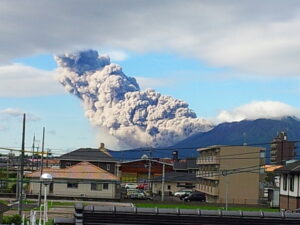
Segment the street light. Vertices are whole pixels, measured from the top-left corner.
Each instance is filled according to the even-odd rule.
[[[47,224],[46,223],[48,220],[47,212],[48,208],[47,199],[47,185],[51,183],[53,178],[51,174],[47,173],[43,173],[40,178],[40,180],[44,185],[44,211],[43,220],[43,224]],[[41,214],[41,211],[40,212]]]

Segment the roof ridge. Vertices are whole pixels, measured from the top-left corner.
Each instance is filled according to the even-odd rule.
[[[65,168],[66,170],[69,169],[74,168],[76,165],[77,167],[83,164],[87,164],[87,165],[91,166],[100,172],[103,173],[103,172],[107,174],[115,176],[116,178],[120,178],[115,175],[95,165],[87,161],[82,161],[82,162],[75,164],[69,167]]]
[[[300,166],[300,164],[298,165],[292,169],[290,170],[293,171],[299,168]],[[299,162],[298,161],[298,163],[299,163]]]

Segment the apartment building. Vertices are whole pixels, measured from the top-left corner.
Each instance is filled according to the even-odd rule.
[[[197,162],[199,169],[196,175],[198,179],[198,183],[196,186],[196,190],[206,193],[207,202],[222,203],[226,203],[226,195],[228,203],[239,204],[257,204],[263,196],[264,169],[261,167],[264,163],[264,155],[265,149],[260,147],[240,146],[210,146],[210,147],[198,149],[199,155]]]
[[[295,155],[295,142],[286,140],[288,139],[286,132],[280,132],[277,137],[276,137],[272,140],[271,147],[271,159],[270,157],[271,164],[282,165],[284,165],[286,161],[294,159]]]

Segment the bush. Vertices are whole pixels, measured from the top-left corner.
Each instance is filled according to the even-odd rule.
[[[22,223],[22,219],[20,215],[16,214],[15,215],[9,216],[4,216],[3,219],[3,224],[11,224],[13,223],[17,225]]]

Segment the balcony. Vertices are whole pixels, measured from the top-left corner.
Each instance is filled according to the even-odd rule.
[[[220,172],[221,171],[196,171],[196,177],[201,178],[203,178],[213,180],[219,180]]]
[[[201,165],[206,164],[218,164],[220,163],[220,159],[219,161],[218,157],[214,156],[209,156],[205,157],[201,157],[197,159],[197,164],[199,165],[203,164]]]
[[[219,192],[218,187],[215,187],[201,184],[199,186],[199,191],[205,193],[209,195],[218,196],[219,194]]]

